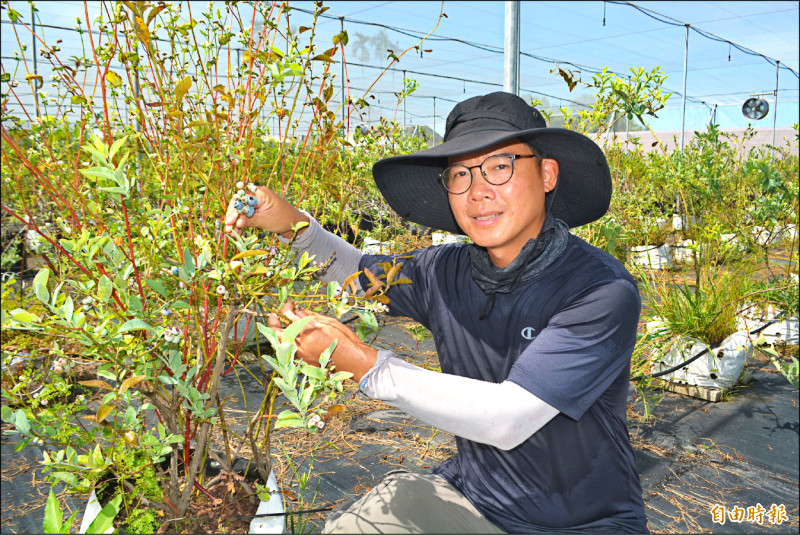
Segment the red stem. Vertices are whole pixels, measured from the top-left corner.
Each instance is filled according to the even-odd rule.
[[[146,298],[144,294],[139,271],[135,261],[135,256],[132,244],[132,238],[129,221],[127,209],[125,202],[124,196],[120,195],[126,227],[130,256],[130,260],[133,266],[136,279],[142,301],[143,308],[146,308]]]

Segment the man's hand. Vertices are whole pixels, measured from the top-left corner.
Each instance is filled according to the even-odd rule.
[[[251,217],[239,213],[234,206],[234,200],[230,201],[225,218],[225,231],[240,234],[242,228],[250,227],[281,234],[288,239],[292,237],[292,227],[301,222],[308,222],[308,218],[300,211],[270,189],[265,186],[257,186],[254,193],[247,192],[256,197],[257,202],[254,213]]]
[[[296,355],[307,363],[319,366],[319,355],[328,348],[336,340],[337,344],[332,356],[332,360],[337,370],[353,373],[353,379],[358,382],[373,366],[377,358],[377,350],[363,343],[354,332],[336,319],[321,315],[305,309],[295,309],[291,300],[287,300],[280,312],[288,321],[293,322],[308,317],[313,318],[295,339],[297,350]],[[268,316],[268,325],[281,339],[283,330],[279,315],[274,313]]]

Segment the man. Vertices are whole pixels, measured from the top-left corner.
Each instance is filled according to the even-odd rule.
[[[515,95],[500,92],[464,100],[449,115],[443,144],[417,153],[380,160],[373,168],[374,179],[390,206],[402,217],[429,227],[467,235],[474,244],[446,245],[415,251],[402,259],[402,275],[414,282],[389,288],[389,314],[410,317],[432,330],[443,373],[422,369],[362,343],[338,321],[287,305],[283,311],[288,319],[315,316],[297,340],[301,357],[312,362],[335,339],[339,340],[332,358],[338,370],[351,371],[364,392],[456,436],[459,454],[439,466],[432,475],[392,474],[352,506],[330,515],[325,532],[647,532],[646,519],[625,417],[631,359],[641,303],[634,280],[618,261],[570,234],[568,229],[591,222],[607,212],[612,180],[601,148],[586,137],[570,130],[547,128],[540,114]],[[332,260],[323,280],[343,280],[347,275],[394,258],[362,254],[324,230],[314,221],[265,188],[259,188],[257,213],[246,219],[230,209],[226,218],[227,231],[253,225],[292,238],[292,224],[310,222],[292,245]],[[279,317],[271,315],[269,324],[280,331]],[[359,283],[366,289],[370,282],[362,275]]]

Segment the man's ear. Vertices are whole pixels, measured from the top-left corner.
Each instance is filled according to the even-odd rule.
[[[554,159],[546,158],[541,161],[541,170],[544,182],[544,189],[546,193],[552,191],[557,184],[559,172],[559,163]]]

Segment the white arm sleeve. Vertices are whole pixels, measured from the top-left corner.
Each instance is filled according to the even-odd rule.
[[[343,283],[347,277],[358,271],[360,259],[363,253],[342,238],[327,231],[307,212],[302,211],[310,220],[309,227],[298,236],[292,244],[292,249],[298,251],[305,251],[314,256],[317,262],[321,264],[331,258],[325,270],[318,273],[318,278],[325,283],[336,281]],[[291,241],[279,235],[278,239],[285,244]],[[355,283],[360,291],[360,283],[357,278]]]
[[[560,412],[536,396],[514,383],[507,381],[499,384],[430,371],[396,358],[390,351],[380,350],[374,367],[361,379],[360,388],[370,397],[384,401],[435,427],[467,439],[491,445],[504,450],[510,450],[522,443]]]

